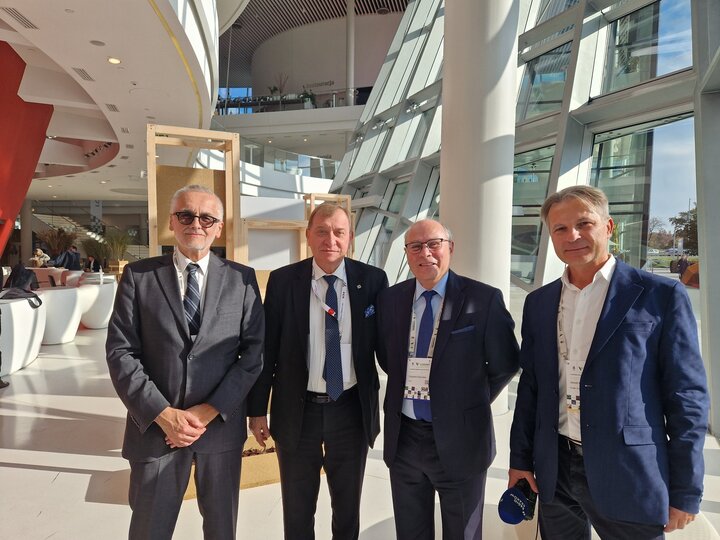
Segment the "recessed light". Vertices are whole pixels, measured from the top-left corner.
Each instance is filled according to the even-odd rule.
[[[303,141],[306,142],[309,140],[307,138],[303,138]]]
[[[271,144],[272,142],[272,140],[268,140],[268,144]]]
[[[102,41],[98,40],[91,40],[90,43],[91,44],[95,46],[101,47],[106,45],[106,43]]]
[[[102,180],[101,179],[100,184],[106,184],[107,182],[106,180]]]
[[[53,195],[52,198],[57,198],[57,195]]]
[[[108,57],[108,59],[107,61],[111,64],[116,65],[121,64],[121,60],[117,58],[113,57]]]

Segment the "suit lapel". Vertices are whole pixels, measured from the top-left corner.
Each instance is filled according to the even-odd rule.
[[[618,260],[616,267],[610,282],[606,298],[596,329],[592,344],[586,362],[586,367],[594,359],[617,329],[627,313],[645,289],[640,282],[641,280],[637,272],[632,268]]]
[[[442,358],[443,353],[448,341],[452,330],[455,326],[456,321],[463,308],[465,297],[462,293],[464,288],[464,284],[460,278],[453,272],[449,271],[445,297],[443,303],[442,311],[435,348],[433,355],[433,359],[437,359]],[[433,361],[431,369],[437,364]]]
[[[209,258],[207,276],[205,276],[205,295],[202,312],[202,322],[197,336],[195,342],[196,345],[207,333],[211,331],[214,324],[221,293],[224,289],[227,272],[227,267],[226,263],[216,256],[211,253]]]
[[[189,331],[187,322],[182,304],[181,295],[177,274],[172,255],[168,255],[159,260],[159,265],[155,272],[157,281],[174,316],[181,327],[185,329],[186,334],[189,335]]]
[[[407,361],[409,354],[409,335],[416,283],[416,279],[410,279],[398,285],[399,288],[397,300],[392,304],[392,319],[395,323],[393,328],[398,338],[390,341],[398,344],[400,350],[394,351],[389,351],[390,357],[388,362],[398,361],[401,375],[400,380],[405,381],[407,368]]]
[[[559,306],[562,289],[562,281],[558,279],[542,290],[541,295],[537,301],[544,308],[535,324],[537,324],[537,331],[533,331],[533,335],[538,343],[536,349],[540,351],[548,351],[544,357],[549,359],[549,363],[554,374],[554,380],[557,380],[559,376],[559,370],[558,366],[559,356],[557,340],[557,336],[558,330],[557,326]]]
[[[307,355],[309,327],[309,311],[312,275],[312,257],[301,262],[300,266],[300,270],[295,277],[295,284],[292,288],[292,307],[297,326],[299,343],[303,352],[303,355]]]
[[[368,306],[367,292],[367,288],[364,283],[364,274],[359,266],[352,259],[345,258],[345,266],[347,281],[348,292],[350,303],[352,331],[353,357],[357,359],[361,357],[359,349],[361,343],[365,341],[364,326],[364,309]]]

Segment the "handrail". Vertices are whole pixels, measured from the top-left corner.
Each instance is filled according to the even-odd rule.
[[[348,88],[342,88],[316,92],[306,91],[295,93],[289,93],[229,98],[218,97],[216,108],[216,115],[236,114],[228,111],[235,109],[252,109],[252,113],[273,112],[306,108],[331,108],[348,106],[347,100]],[[355,98],[353,105],[360,105],[366,103],[370,89],[353,89]]]

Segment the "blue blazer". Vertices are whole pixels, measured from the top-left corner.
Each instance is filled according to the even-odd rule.
[[[695,318],[684,286],[679,282],[637,270],[618,260],[581,379],[581,429],[585,466],[590,493],[599,511],[610,519],[652,524],[666,524],[669,505],[693,514],[698,512],[703,488],[704,465],[702,452],[708,419],[709,402],[704,368],[699,349]],[[552,501],[557,482],[559,397],[558,381],[557,316],[562,284],[557,280],[531,293],[526,299],[522,324],[521,375],[510,441],[510,468],[535,472],[542,502]]]
[[[503,302],[502,293],[497,289],[450,271],[430,374],[430,389],[435,441],[440,461],[449,476],[460,480],[487,470],[496,452],[490,404],[518,371],[518,345],[513,331],[514,323]],[[408,356],[409,336],[416,280],[410,279],[383,291],[378,298],[378,330],[379,340],[378,359],[381,367],[388,375],[385,401],[384,458],[388,467],[393,464],[397,450]]]

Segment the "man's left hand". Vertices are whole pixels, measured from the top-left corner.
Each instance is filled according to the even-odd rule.
[[[683,528],[695,519],[695,515],[683,511],[669,506],[669,520],[664,528],[664,532],[670,532]]]

